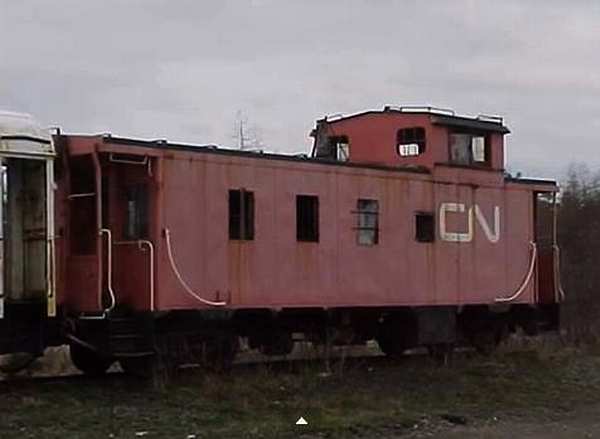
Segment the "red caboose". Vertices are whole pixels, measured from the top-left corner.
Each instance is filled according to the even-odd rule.
[[[556,277],[556,241],[552,210],[557,186],[554,181],[511,178],[504,170],[504,135],[509,132],[500,119],[459,117],[450,112],[428,109],[386,108],[382,111],[371,111],[346,117],[319,120],[312,134],[315,140],[311,157],[270,154],[112,137],[59,135],[55,139],[60,161],[57,201],[58,259],[58,306],[70,322],[68,332],[76,364],[84,371],[99,372],[117,358],[129,371],[161,361],[173,365],[199,359],[231,358],[239,336],[248,337],[250,345],[270,354],[286,354],[299,334],[315,342],[358,343],[375,338],[386,353],[396,354],[415,346],[449,346],[466,340],[483,349],[498,341],[506,331],[519,325],[529,330],[555,326],[560,290]]]

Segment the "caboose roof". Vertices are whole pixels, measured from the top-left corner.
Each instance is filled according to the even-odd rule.
[[[496,116],[480,115],[473,117],[462,115],[456,115],[453,110],[443,109],[429,106],[423,107],[404,106],[398,107],[386,106],[381,110],[369,110],[353,114],[327,116],[317,122],[326,122],[331,124],[356,118],[360,118],[373,115],[407,114],[412,114],[429,115],[432,124],[448,126],[459,128],[469,129],[507,134],[511,131],[503,124],[503,118]]]
[[[27,114],[3,111],[0,111],[0,153],[4,156],[25,156],[50,157],[54,155],[54,149],[49,131],[41,126],[33,117]]]
[[[201,154],[208,154],[241,157],[264,160],[286,161],[307,164],[317,166],[324,166],[366,169],[400,173],[431,174],[430,170],[422,167],[412,166],[390,166],[374,164],[328,161],[314,159],[305,154],[289,154],[243,151],[219,147],[215,145],[205,145],[178,143],[169,142],[163,139],[150,140],[113,136],[107,133],[94,135],[80,135],[60,134],[53,137],[60,146],[61,139],[76,138],[94,139],[100,141],[105,146],[102,150],[110,152],[117,152],[120,146],[140,147],[140,153],[146,154],[153,150],[158,156],[161,151],[183,151]],[[557,191],[557,185],[553,180],[530,178],[514,178],[506,175],[504,179],[505,183],[524,184],[538,186],[540,191]],[[485,173],[485,170],[478,170]]]
[[[42,143],[50,143],[50,133],[45,129],[30,115],[24,113],[20,113],[4,111],[0,111],[0,138],[10,139],[13,138],[27,139],[36,141]]]

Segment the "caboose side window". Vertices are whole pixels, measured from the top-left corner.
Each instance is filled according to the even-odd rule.
[[[317,149],[316,156],[319,158],[334,160],[345,162],[349,160],[350,152],[350,146],[348,137],[344,135],[339,136],[328,136],[325,143]]]
[[[296,209],[297,241],[310,242],[319,242],[319,200],[317,196],[303,195],[298,195],[296,198]]]
[[[426,144],[425,129],[422,127],[413,127],[411,128],[405,128],[397,130],[397,140],[396,138],[397,153],[402,157],[406,157],[417,156],[425,152]]]
[[[485,165],[489,164],[490,153],[488,143],[486,137],[482,135],[467,133],[450,133],[450,159],[451,163],[462,165]]]
[[[229,190],[229,236],[230,240],[254,240],[254,196],[253,192],[242,190]]]
[[[147,238],[148,228],[148,224],[147,219],[148,215],[148,195],[146,185],[140,184],[128,187],[126,191],[127,202],[126,207],[125,240],[135,240]]]
[[[415,237],[416,241],[421,242],[433,242],[435,239],[435,229],[434,214],[427,212],[418,212],[415,216]]]
[[[378,244],[379,230],[378,218],[379,216],[379,204],[377,200],[367,199],[357,199],[357,243],[360,245],[370,246]]]
[[[334,147],[336,154],[336,160],[339,161],[345,162],[349,160],[350,153],[349,148],[349,142],[347,136],[338,136],[334,137],[330,137],[330,142],[334,143]]]
[[[488,160],[488,152],[486,147],[485,136],[473,136],[471,142],[471,149],[473,162],[478,163],[486,163]]]

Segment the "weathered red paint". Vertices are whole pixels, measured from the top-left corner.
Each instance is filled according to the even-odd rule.
[[[201,296],[212,301],[226,300],[231,308],[257,308],[493,304],[497,297],[509,296],[519,287],[528,269],[534,232],[534,193],[556,191],[556,186],[547,182],[520,182],[504,179],[502,135],[493,133],[491,168],[454,167],[448,164],[448,128],[430,123],[428,114],[371,114],[332,123],[331,130],[350,136],[352,162],[385,165],[390,169],[345,166],[248,154],[221,154],[207,150],[152,148],[141,142],[126,145],[98,136],[64,136],[63,160],[68,170],[70,158],[79,154],[97,154],[102,170],[104,224],[90,224],[91,228],[110,227],[117,242],[123,240],[125,213],[123,190],[131,182],[146,183],[150,190],[148,239],[155,245],[155,301],[157,310],[207,307],[185,292],[172,271],[167,256],[164,231],[169,228],[176,261],[186,282]],[[70,248],[69,224],[64,223],[70,208],[67,196],[71,189],[67,183],[59,185],[59,223],[64,231],[60,250],[62,269],[59,273],[59,302],[70,312],[99,311],[97,279],[100,275],[106,289],[106,247],[89,255],[73,255]],[[147,254],[134,245],[114,245],[113,283],[118,302],[139,310],[148,309],[151,300]],[[442,203],[462,203],[467,208],[477,205],[491,225],[495,205],[500,208],[500,240],[496,243],[489,242],[476,220],[472,242],[447,242],[440,239],[439,210]],[[253,241],[231,241],[228,236],[228,190],[242,188],[255,193],[255,237]],[[320,207],[320,239],[319,243],[296,242],[295,196],[299,194],[318,195]],[[379,199],[379,245],[368,247],[357,245],[355,207],[358,198]],[[394,145],[397,128],[422,124],[427,130],[428,148],[424,155],[400,161]],[[435,212],[436,242],[424,243],[415,241],[415,212]],[[123,153],[149,157],[150,167],[109,162],[109,153]],[[467,215],[448,214],[447,230],[462,232],[468,230]],[[535,303],[539,292],[534,280],[514,303]],[[429,173],[402,172],[400,165],[423,165]],[[103,265],[98,274],[98,259]]]

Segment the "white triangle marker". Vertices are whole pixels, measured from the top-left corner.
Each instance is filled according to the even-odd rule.
[[[296,425],[306,425],[309,423],[302,417],[301,417],[297,420]]]

